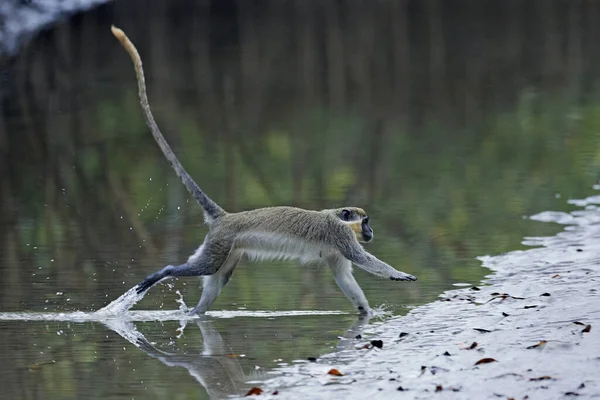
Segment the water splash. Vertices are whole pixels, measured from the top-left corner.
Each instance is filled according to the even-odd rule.
[[[62,312],[58,313],[46,312],[0,312],[0,321],[59,321],[82,322],[103,322],[115,320],[141,322],[146,321],[187,321],[206,318],[265,318],[304,316],[347,315],[352,313],[340,311],[302,310],[278,311],[259,310],[255,311],[241,310],[208,311],[205,315],[200,316],[179,310],[142,310],[138,311],[128,311],[118,314],[111,314],[96,312]]]
[[[179,290],[177,290],[176,293],[179,297],[180,298],[176,299],[176,302],[180,304],[179,309],[179,310],[183,312],[187,312],[191,309],[185,304],[183,297],[183,296]]]
[[[138,294],[136,290],[137,285],[130,289],[118,298],[103,308],[95,312],[96,315],[111,316],[117,315],[125,313],[130,309],[137,303],[142,300],[145,295],[147,291]]]
[[[60,321],[83,322],[97,322],[118,321],[113,323],[116,329],[123,327],[124,332],[131,330],[127,326],[121,325],[131,321],[169,321],[178,320],[180,324],[180,335],[182,335],[188,320],[207,317],[220,318],[251,317],[263,317],[270,318],[274,317],[320,315],[342,315],[347,313],[340,311],[301,310],[295,311],[254,311],[242,310],[220,311],[209,311],[200,316],[189,312],[190,308],[185,303],[182,293],[178,289],[176,293],[180,297],[175,301],[180,304],[177,310],[153,310],[129,311],[135,304],[142,300],[146,292],[137,294],[136,285],[106,306],[94,312],[83,312],[79,311],[54,313],[50,312],[0,312],[0,321]]]

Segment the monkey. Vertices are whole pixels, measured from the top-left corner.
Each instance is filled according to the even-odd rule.
[[[250,261],[269,260],[297,260],[301,263],[323,262],[328,265],[339,288],[360,314],[372,313],[367,299],[352,273],[352,264],[374,275],[396,281],[417,281],[415,276],[397,270],[366,251],[362,245],[373,241],[374,233],[369,223],[369,217],[363,209],[358,207],[347,207],[319,210],[310,210],[289,206],[273,206],[238,212],[227,212],[204,193],[183,167],[167,143],[154,119],[148,101],[141,58],[135,46],[121,29],[111,26],[112,32],[130,56],[136,73],[140,103],[147,124],[155,140],[173,169],[193,197],[203,209],[204,220],[208,227],[208,231],[202,243],[184,264],[168,265],[156,272],[149,275],[135,287],[137,294],[144,293],[160,281],[177,277],[202,276],[203,288],[199,302],[189,313],[197,315],[205,314],[230,279],[237,265],[244,256]]]

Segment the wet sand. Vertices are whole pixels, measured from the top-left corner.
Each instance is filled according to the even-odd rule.
[[[348,349],[319,357],[316,362],[303,361],[272,371],[274,377],[255,384],[265,390],[260,398],[360,399],[386,399],[390,398],[517,399],[600,398],[600,212],[595,204],[600,204],[600,195],[573,202],[580,210],[569,213],[544,212],[531,219],[566,225],[564,231],[553,237],[527,238],[524,243],[535,247],[502,255],[481,257],[482,265],[493,271],[480,286],[463,288],[446,292],[436,302],[414,309],[407,315],[369,326],[360,339],[353,339]],[[368,344],[373,340],[381,340],[384,345],[381,349]],[[328,375],[331,368],[337,369],[343,376]]]

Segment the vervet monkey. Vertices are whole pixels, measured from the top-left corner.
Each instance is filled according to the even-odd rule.
[[[348,207],[315,211],[286,206],[262,208],[235,213],[228,213],[206,195],[183,168],[163,136],[152,115],[147,98],[142,62],[136,48],[123,31],[113,26],[112,31],[132,59],[137,77],[140,101],[147,123],[155,139],[169,162],[188,190],[203,208],[205,221],[210,228],[202,245],[181,265],[169,265],[150,275],[137,285],[137,292],[141,293],[148,290],[159,281],[167,278],[187,276],[203,276],[203,291],[199,302],[191,313],[201,314],[206,312],[230,278],[239,261],[244,255],[251,260],[295,259],[304,263],[322,261],[328,264],[339,287],[360,313],[370,313],[368,301],[352,274],[352,263],[372,274],[397,281],[415,281],[417,277],[397,270],[364,250],[360,243],[370,242],[373,238],[373,231],[369,225],[369,218],[362,208]]]

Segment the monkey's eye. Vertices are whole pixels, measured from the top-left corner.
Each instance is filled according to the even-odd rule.
[[[351,212],[349,210],[345,209],[343,209],[340,215],[340,218],[345,221],[349,221],[351,216]]]

